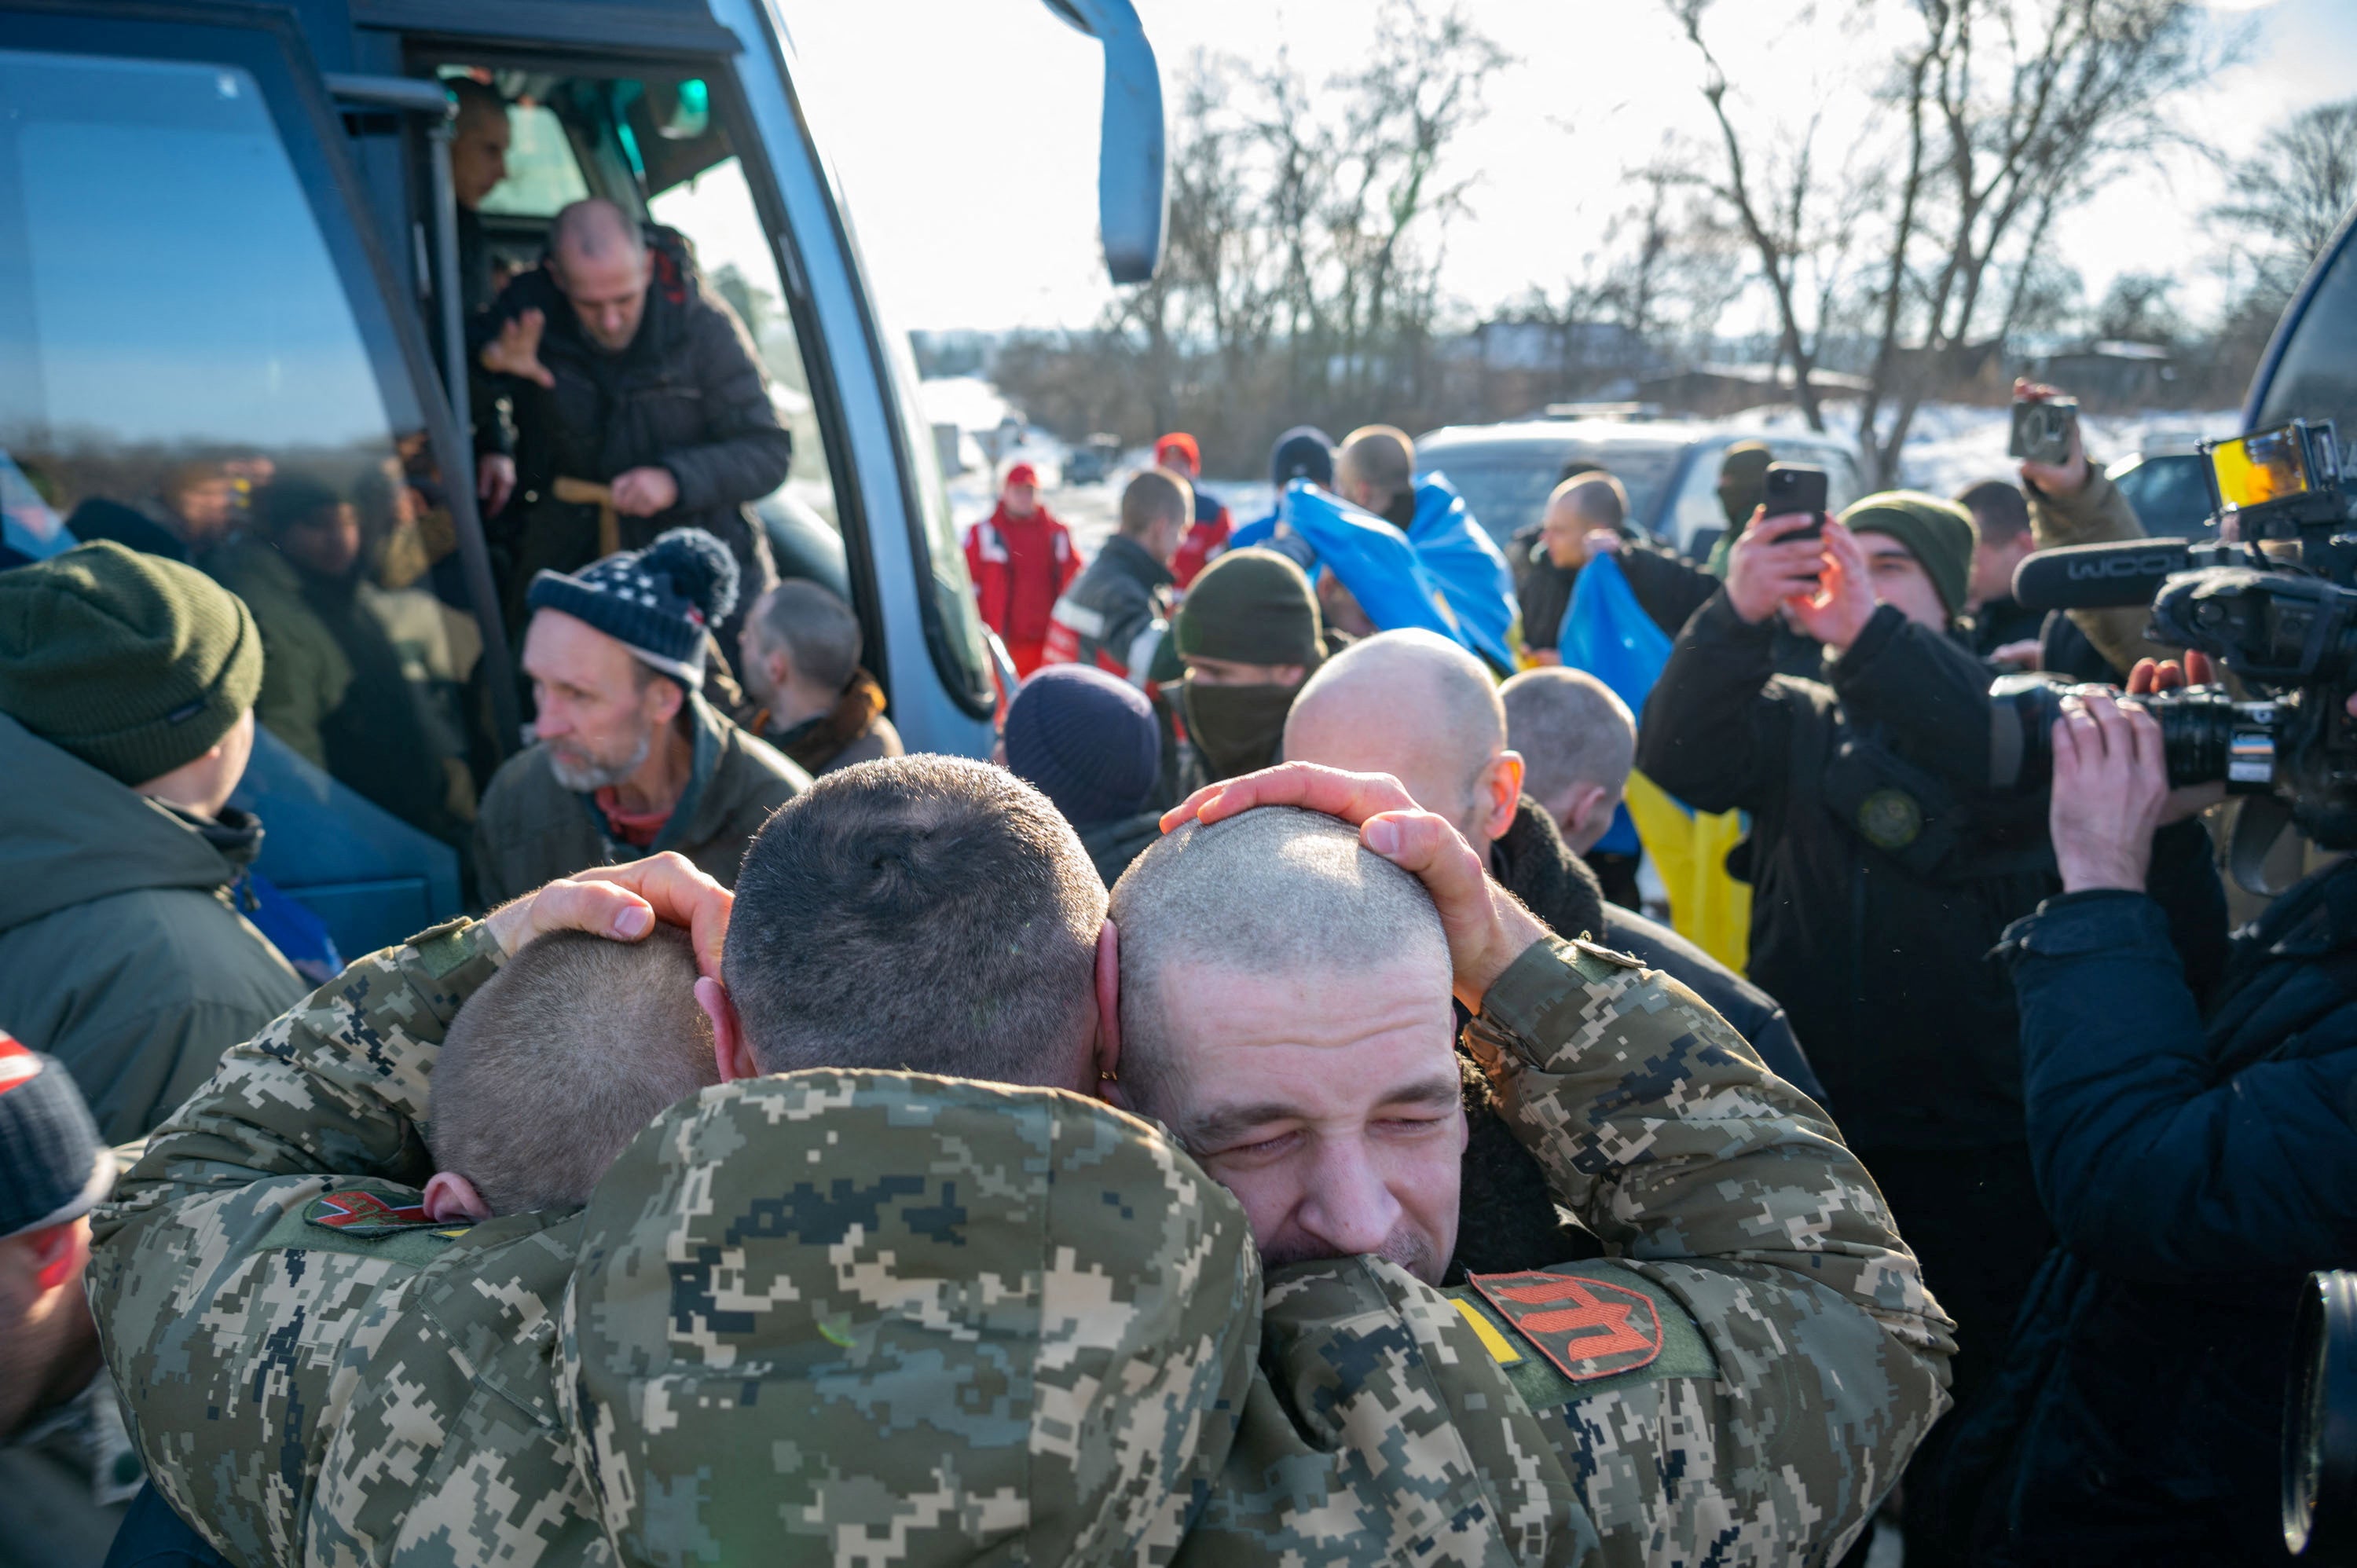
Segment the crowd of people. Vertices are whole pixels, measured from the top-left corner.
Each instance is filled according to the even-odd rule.
[[[781,483],[791,451],[742,328],[671,241],[591,200],[557,215],[546,265],[503,280],[467,225],[481,499],[533,712],[529,745],[475,783],[462,659],[421,683],[432,592],[416,491],[396,464],[349,482],[188,464],[138,506],[85,503],[72,551],[1,572],[0,1197],[0,1563],[204,1564],[676,1562],[1841,1563],[1898,1528],[1910,1565],[2256,1562],[2276,1550],[2274,1442],[2296,1283],[2348,1257],[2357,1214],[2357,1024],[2348,876],[2329,868],[2232,940],[2200,789],[2169,789],[2151,716],[2088,687],[2064,699],[2049,790],[1993,789],[1991,680],[2038,668],[2148,693],[2190,678],[2132,610],[2032,614],[2011,601],[2012,569],[2040,548],[2136,537],[2133,510],[2080,449],[1946,498],[1889,490],[1827,515],[1767,511],[1768,446],[1729,447],[1718,480],[1729,533],[1704,562],[1643,537],[1615,475],[1579,467],[1501,544],[1398,427],[1283,433],[1270,514],[1238,525],[1178,431],[1123,487],[1117,531],[1087,560],[1020,462],[964,542],[978,607],[1012,668],[993,760],[905,755],[850,605],[776,566],[749,503]],[[347,964],[315,916],[252,870],[263,824],[230,802],[263,735],[461,844],[478,910]],[[1643,906],[1637,790],[1745,823],[1727,867],[1750,899],[1737,950]],[[461,101],[461,210],[499,181],[506,117],[479,91]],[[1591,655],[1616,605],[1659,653],[1643,676]]]

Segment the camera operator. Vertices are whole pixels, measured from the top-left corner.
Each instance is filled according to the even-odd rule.
[[[1954,1463],[1995,1471],[1976,1517],[1952,1521],[1975,1535],[1975,1561],[2009,1564],[2150,1562],[2239,1564],[2278,1560],[2278,1443],[2295,1296],[2303,1275],[2357,1260],[2357,861],[2344,860],[2296,886],[2234,939],[2228,968],[2213,987],[2180,966],[2163,909],[2147,894],[2156,829],[2217,798],[2217,786],[2169,790],[2159,725],[2140,708],[2095,693],[2068,698],[2054,729],[2050,831],[2064,889],[2005,934],[2019,1001],[2028,1134],[2039,1187],[2062,1243],[2036,1283],[1996,1390],[1955,1440]],[[2178,667],[2146,662],[2131,673],[2130,693],[2182,684]],[[2188,656],[2197,683],[2211,674],[2199,654]]]
[[[1749,875],[1754,886],[1749,977],[1782,1003],[1842,1114],[1843,1133],[1882,1189],[1922,1262],[1927,1283],[1959,1324],[1954,1390],[1960,1409],[1995,1370],[2024,1292],[2051,1247],[2025,1142],[2014,996],[1991,950],[2007,924],[2059,889],[2038,796],[1986,790],[1992,719],[1986,667],[1952,634],[1965,596],[1973,531],[1962,507],[1923,494],[1896,492],[1866,498],[1809,538],[1813,517],[1757,519],[1731,550],[1726,585],[1684,627],[1643,713],[1637,765],[1654,781],[1696,811],[1752,812]],[[2164,859],[2174,897],[2222,929],[2222,898],[2204,833],[2191,826],[2171,835]],[[1824,682],[1772,673],[1772,639],[1780,612],[1827,648]],[[1910,1568],[1953,1560],[1946,1542],[1921,1529],[1910,1509],[1906,1550]],[[1946,1434],[1935,1430],[1924,1453],[1935,1456]]]

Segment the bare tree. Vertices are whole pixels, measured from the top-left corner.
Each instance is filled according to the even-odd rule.
[[[2193,0],[1912,0],[1917,28],[1890,61],[1889,102],[1898,122],[1880,154],[1836,171],[1813,167],[1805,139],[1770,207],[1755,169],[1764,140],[1739,128],[1727,105],[1727,81],[1705,29],[1716,0],[1664,0],[1707,67],[1704,92],[1724,143],[1717,188],[1752,242],[1760,275],[1772,298],[1786,360],[1795,367],[1801,412],[1822,429],[1822,403],[1807,383],[1814,334],[1846,304],[1874,328],[1857,435],[1878,480],[1890,483],[1916,411],[1938,382],[1999,344],[2027,305],[2030,266],[2058,215],[2117,175],[2130,152],[2181,136],[2169,115],[2176,95],[2216,70],[2219,55],[2205,48]],[[1796,286],[1796,270],[1813,247],[1824,259],[1814,296]],[[1869,244],[1876,260],[1857,276],[1839,264]],[[1870,291],[1863,302],[1843,297],[1860,286]]]
[[[2255,270],[2257,293],[2287,301],[2352,206],[2357,204],[2357,98],[2305,109],[2266,134],[2255,155],[2234,164],[2229,173],[2230,199],[2212,209],[2212,219],[2240,236],[2240,250]]]

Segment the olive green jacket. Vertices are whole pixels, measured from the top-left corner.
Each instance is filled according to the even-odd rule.
[[[1233,1203],[1155,1129],[1078,1096],[890,1074],[811,1071],[720,1086],[661,1115],[615,1165],[587,1211],[502,1219],[447,1234],[416,1218],[368,1240],[348,1217],[414,1202],[427,1168],[418,1127],[443,1027],[500,960],[484,927],[460,923],[365,960],[225,1060],[221,1073],[156,1140],[96,1219],[91,1298],[135,1436],[158,1487],[215,1543],[247,1563],[673,1563],[703,1550],[764,1560],[915,1564],[1002,1561],[1641,1564],[1716,1541],[1722,1562],[1831,1562],[1857,1534],[1943,1403],[1948,1330],[1869,1180],[1822,1116],[1683,987],[1584,944],[1537,944],[1493,988],[1469,1037],[1565,1202],[1613,1254],[1476,1294],[1444,1294],[1375,1259],[1292,1265],[1262,1283]],[[1598,1315],[1615,1356],[1599,1361],[1510,1310],[1513,1288]]]
[[[2039,549],[2077,544],[2125,542],[2145,537],[2145,530],[2128,499],[2101,469],[2091,465],[2088,483],[2073,496],[2050,495],[2033,486],[2025,486],[2033,536]],[[2139,658],[2175,658],[2180,651],[2151,641],[2144,634],[2150,617],[2147,607],[2139,607],[2068,611],[2070,618],[2124,680]]]
[[[554,778],[544,746],[535,745],[508,760],[494,776],[482,800],[474,836],[477,900],[487,908],[576,872],[663,851],[679,852],[725,886],[732,886],[749,841],[772,811],[809,786],[811,778],[802,768],[691,693],[687,704],[694,750],[692,778],[657,842],[643,850],[614,841],[593,798],[566,789]]]

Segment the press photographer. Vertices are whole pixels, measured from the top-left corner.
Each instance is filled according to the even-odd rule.
[[[2330,426],[2293,426],[2219,445],[2211,454],[2219,508],[2266,551],[2227,538],[2161,584],[2150,618],[2170,639],[2217,655],[2262,696],[2238,705],[2209,686],[2211,658],[2136,665],[2126,701],[2083,687],[2058,696],[2050,731],[2050,832],[2063,889],[2005,933],[2019,1006],[2026,1119],[2039,1190],[2061,1243],[2036,1280],[1996,1388],[1964,1421],[1937,1492],[1976,1562],[2007,1564],[2120,1562],[2238,1564],[2281,1560],[2278,1454],[2295,1310],[2304,1276],[2357,1257],[2357,865],[2344,859],[2295,886],[2233,940],[2227,967],[2214,987],[2185,971],[2162,908],[2148,894],[2156,832],[2218,799],[2225,779],[2254,793],[2244,818],[2274,828],[2291,819],[2325,849],[2352,847],[2350,747],[2356,704],[2346,522]],[[2254,863],[2264,843],[2243,843],[2235,858]],[[2125,568],[2133,555],[2084,557]]]

